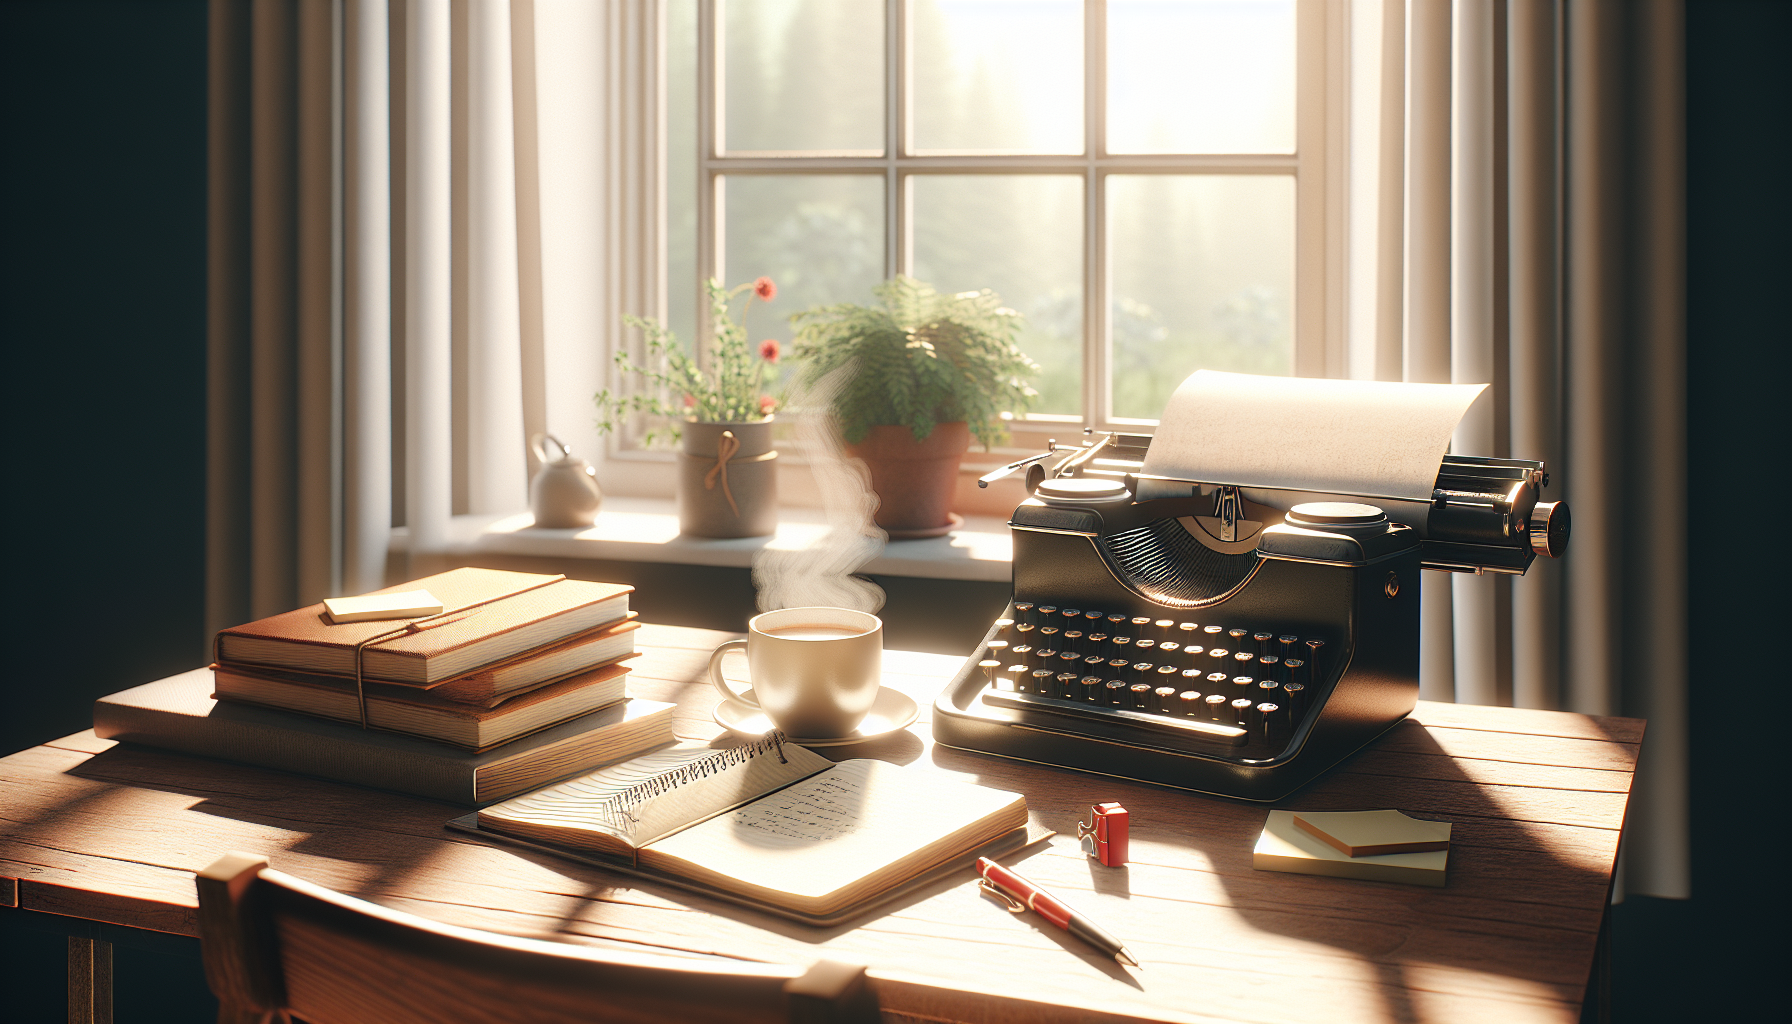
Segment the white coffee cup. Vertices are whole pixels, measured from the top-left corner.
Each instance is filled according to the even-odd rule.
[[[876,616],[856,610],[831,607],[806,607],[775,610],[756,615],[748,624],[748,639],[728,641],[714,650],[709,661],[709,680],[726,698],[763,710],[777,727],[795,738],[835,738],[851,734],[871,709],[881,684],[882,622]],[[752,682],[751,696],[732,691],[722,677],[721,662],[728,652],[745,648]]]

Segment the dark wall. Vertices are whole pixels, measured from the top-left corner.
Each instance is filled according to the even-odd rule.
[[[1638,975],[1684,980],[1680,985],[1634,986],[1639,997],[1660,986],[1659,999],[1636,1002],[1639,1020],[1786,1020],[1787,895],[1767,864],[1736,859],[1741,848],[1784,851],[1787,767],[1787,716],[1776,697],[1768,707],[1748,701],[1756,678],[1772,694],[1783,694],[1792,675],[1780,654],[1792,614],[1787,545],[1778,521],[1788,508],[1788,446],[1792,439],[1787,382],[1792,373],[1792,172],[1792,5],[1774,0],[1692,0],[1686,6],[1688,93],[1688,373],[1691,535],[1690,589],[1693,896],[1685,904],[1639,900],[1636,912],[1661,924],[1654,948],[1630,959]],[[1760,663],[1715,656],[1733,636],[1740,657],[1764,656]],[[1618,932],[1618,958],[1624,964],[1624,932]]]
[[[0,754],[88,727],[93,697],[199,663],[203,650],[206,196],[206,5],[204,0],[41,0],[0,4],[0,142],[6,149],[0,164],[0,338],[4,338],[5,510],[4,660],[0,660]]]

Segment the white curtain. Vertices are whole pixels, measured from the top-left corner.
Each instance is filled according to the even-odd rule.
[[[1427,574],[1421,692],[1428,699],[1646,717],[1650,721],[1631,805],[1624,885],[1634,893],[1688,896],[1686,781],[1685,518],[1678,496],[1684,482],[1684,238],[1681,11],[1679,0],[1351,0],[1348,366],[1354,378],[1493,384],[1459,428],[1452,447],[1458,453],[1544,459],[1552,481],[1544,497],[1570,500],[1575,532],[1565,560],[1538,559],[1525,578]]]
[[[457,513],[509,513],[527,508],[528,436],[550,431],[586,456],[602,457],[590,397],[604,384],[606,337],[625,311],[661,315],[658,253],[662,140],[657,3],[645,0],[213,0],[211,9],[210,552],[207,620],[214,629],[340,593],[362,592],[437,566]],[[391,561],[392,526],[405,526],[409,545]],[[648,467],[620,466],[605,475],[620,482]]]

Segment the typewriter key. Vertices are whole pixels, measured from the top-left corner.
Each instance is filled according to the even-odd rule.
[[[1230,713],[1229,701],[1226,695],[1218,693],[1213,693],[1204,698],[1208,719],[1217,722],[1224,722]]]
[[[1029,671],[1028,667],[1023,664],[1010,664],[1001,671],[1010,678],[1010,687],[1014,687],[1014,681],[1026,676]]]
[[[1241,668],[1250,666],[1256,659],[1255,655],[1247,651],[1239,651],[1234,654],[1233,657],[1237,667]]]
[[[1304,668],[1306,662],[1298,658],[1285,658],[1282,663],[1284,669],[1283,678],[1285,682],[1294,683],[1303,683],[1306,675]]]
[[[1041,645],[1056,646],[1060,632],[1059,627],[1051,625],[1042,625],[1039,629],[1037,643]]]
[[[1129,684],[1123,680],[1117,679],[1109,679],[1104,685],[1104,694],[1102,702],[1105,706],[1122,707],[1127,703],[1127,696],[1129,692]]]
[[[1235,724],[1248,728],[1250,724],[1250,713],[1254,706],[1254,701],[1249,698],[1237,698],[1230,702]]]
[[[998,618],[993,624],[998,632],[1006,631],[1015,625],[1015,620],[1011,618]]]
[[[1074,608],[1065,608],[1060,611],[1060,615],[1066,620],[1066,626],[1074,624],[1080,624],[1082,616],[1082,610]]]
[[[1287,705],[1291,724],[1299,721],[1304,711],[1305,687],[1301,683],[1289,682],[1282,687],[1284,700]]]
[[[1190,668],[1181,672],[1181,678],[1191,683],[1200,680],[1203,675],[1202,669],[1198,668]]]
[[[1231,684],[1236,687],[1240,688],[1241,692],[1254,692],[1256,680],[1249,676],[1240,675],[1232,677]]]
[[[1130,624],[1133,628],[1134,634],[1144,635],[1147,631],[1153,620],[1148,616],[1135,616],[1130,619]]]
[[[1173,683],[1179,675],[1179,670],[1174,664],[1163,664],[1156,667],[1155,674],[1159,685]]]
[[[1150,684],[1141,682],[1129,686],[1130,698],[1130,706],[1132,710],[1148,711],[1152,700],[1153,688]]]
[[[1119,657],[1109,659],[1107,663],[1110,678],[1117,677],[1123,675],[1125,670],[1130,663],[1128,659]]]
[[[1058,607],[1053,605],[1038,605],[1036,609],[1038,616],[1038,620],[1042,625],[1055,619],[1058,611]]]
[[[1234,627],[1227,630],[1226,634],[1232,644],[1235,651],[1242,650],[1250,646],[1251,631],[1247,629]]]
[[[1084,645],[1085,635],[1081,630],[1068,630],[1063,631],[1062,638],[1063,646],[1070,650],[1081,651],[1085,649]]]
[[[1280,706],[1272,702],[1258,703],[1255,709],[1258,722],[1253,731],[1262,741],[1273,745],[1276,733],[1282,730],[1280,722]]]
[[[983,669],[987,680],[990,684],[994,684],[996,671],[1001,665],[1001,661],[994,659],[986,659],[979,662],[979,667]]]
[[[1306,650],[1306,660],[1308,664],[1309,677],[1301,681],[1310,685],[1318,681],[1316,674],[1319,670],[1319,659],[1321,650],[1325,645],[1324,640],[1314,639],[1308,639],[1302,645]]]
[[[1102,696],[1102,690],[1105,682],[1102,677],[1094,675],[1085,675],[1079,679],[1080,698],[1088,702],[1099,703]]]
[[[1086,638],[1091,650],[1099,649],[1100,645],[1105,644],[1109,639],[1109,634],[1100,632],[1091,632],[1086,634]]]
[[[1010,648],[1010,642],[1005,640],[996,639],[990,641],[986,646],[988,653],[993,657],[999,658],[1004,656],[1004,652]]]
[[[1055,665],[1058,652],[1054,649],[1041,646],[1035,648],[1033,656],[1031,660],[1035,667],[1043,667]]]
[[[1150,650],[1156,648],[1156,641],[1149,639],[1139,639],[1134,642],[1133,646],[1135,650]]]
[[[1252,635],[1256,648],[1256,653],[1260,656],[1272,655],[1274,648],[1274,635],[1267,632],[1259,632]]]
[[[1222,664],[1224,660],[1229,658],[1231,652],[1224,648],[1217,647],[1213,648],[1209,648],[1206,653],[1209,658],[1219,660]]]
[[[1179,693],[1176,699],[1178,707],[1178,713],[1185,717],[1195,718],[1200,716],[1203,705],[1203,694],[1195,690],[1186,690]]]
[[[1136,662],[1128,667],[1132,681],[1142,683],[1149,678],[1155,667],[1151,662]]]
[[[1068,699],[1075,699],[1079,696],[1078,689],[1079,675],[1073,671],[1065,671],[1059,673],[1055,678],[1055,686],[1051,696]]]
[[[1154,702],[1151,710],[1163,713],[1174,713],[1177,690],[1172,686],[1159,686],[1153,690]]]
[[[1032,671],[1023,684],[1028,692],[1039,694],[1045,694],[1049,692],[1052,678],[1055,674],[1054,670],[1047,668],[1039,668]]]
[[[1033,656],[1034,648],[1029,644],[1023,643],[1010,647],[1009,652],[1009,658],[1030,664],[1034,660]]]
[[[1037,628],[1035,623],[1023,621],[1016,624],[1014,628],[1016,633],[1021,639],[1025,639]]]
[[[1108,641],[1109,649],[1124,654],[1130,646],[1132,642],[1132,638],[1125,636],[1111,636]]]
[[[1212,672],[1205,675],[1206,682],[1210,685],[1217,685],[1222,684],[1227,680],[1227,675],[1223,672]]]
[[[1082,613],[1087,624],[1091,626],[1097,625],[1104,620],[1104,613],[1096,610],[1089,610]]]
[[[1160,640],[1167,639],[1174,635],[1175,621],[1168,619],[1158,619],[1153,624],[1158,632]]]
[[[1258,658],[1259,673],[1264,679],[1279,679],[1280,667],[1280,659],[1277,655],[1265,654]]]
[[[1280,649],[1278,652],[1284,660],[1292,656],[1296,656],[1300,653],[1297,649],[1299,637],[1291,635],[1283,635],[1276,638]]]
[[[1059,652],[1058,659],[1061,670],[1074,669],[1081,660],[1081,656],[1075,651],[1066,650]]]
[[[1181,645],[1175,641],[1164,641],[1159,643],[1158,648],[1161,651],[1168,654],[1173,654],[1181,649]]]
[[[1272,680],[1266,679],[1257,683],[1259,700],[1272,701],[1279,697],[1281,690],[1280,684]]]
[[[1203,634],[1213,640],[1221,640],[1225,631],[1224,627],[1216,625],[1209,625],[1202,628]]]
[[[1106,616],[1106,620],[1110,627],[1116,629],[1125,625],[1128,621],[1129,617],[1122,613],[1114,613]]]
[[[1088,655],[1082,659],[1088,671],[1099,671],[1101,667],[1105,665],[1107,660],[1104,655],[1098,653]]]
[[[1013,605],[1015,618],[1020,621],[1030,623],[1033,621],[1033,615],[1035,608],[1034,604],[1030,602],[1017,602]]]
[[[1185,641],[1194,639],[1192,635],[1198,632],[1200,628],[1199,624],[1192,622],[1184,622],[1177,625],[1177,630],[1183,637]]]

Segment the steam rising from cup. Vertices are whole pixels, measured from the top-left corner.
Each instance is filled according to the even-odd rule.
[[[847,456],[830,409],[854,368],[850,365],[840,367],[810,385],[797,384],[785,408],[797,412],[794,423],[796,445],[806,458],[817,482],[828,529],[819,542],[798,550],[762,549],[754,560],[752,575],[761,612],[790,607],[827,606],[848,608],[875,614],[884,604],[885,594],[876,584],[852,574],[881,552],[888,536],[873,520],[879,501],[870,488],[870,473],[863,461]]]

